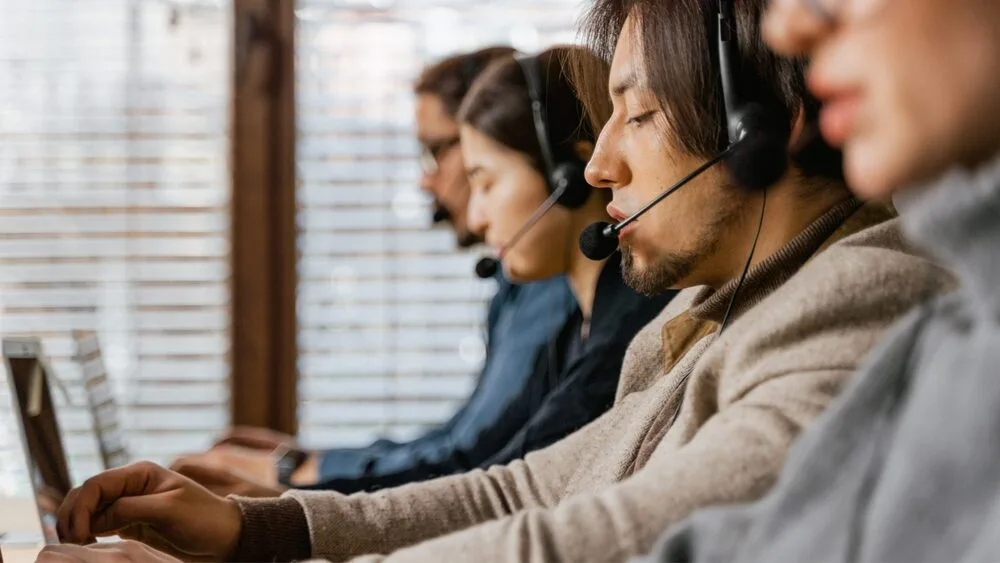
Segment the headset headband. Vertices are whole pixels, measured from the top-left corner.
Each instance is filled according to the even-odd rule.
[[[542,101],[542,79],[537,56],[519,54],[515,58],[525,77],[529,97],[531,101],[532,115],[537,137],[539,144],[544,166],[546,170],[546,177],[551,189],[555,190],[559,186],[551,186],[556,167],[547,129],[547,118]]]
[[[718,62],[721,81],[728,138],[729,144],[740,140],[747,132],[739,126],[740,116],[739,111],[745,103],[739,90],[735,65],[740,59],[737,30],[732,0],[720,0],[719,7],[717,36]]]

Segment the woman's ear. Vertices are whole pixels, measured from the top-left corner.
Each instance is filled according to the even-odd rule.
[[[595,146],[593,142],[580,140],[574,143],[573,149],[575,154],[582,162],[587,163],[591,158],[593,154]]]

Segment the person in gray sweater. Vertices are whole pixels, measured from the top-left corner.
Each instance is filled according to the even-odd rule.
[[[774,0],[765,21],[766,38],[779,52],[812,56],[811,87],[826,103],[820,126],[827,140],[844,146],[846,175],[857,193],[873,199],[893,194],[909,238],[959,275],[960,289],[920,307],[899,323],[856,376],[855,384],[798,440],[772,493],[753,504],[701,510],[672,529],[647,561],[996,562],[1000,548],[1000,310],[1000,63],[1000,2],[981,0],[846,0],[828,12],[824,1]]]

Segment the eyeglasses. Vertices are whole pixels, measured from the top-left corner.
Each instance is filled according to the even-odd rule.
[[[837,2],[830,0],[799,0],[810,12],[814,16],[826,22],[833,23],[836,19],[835,11]]]
[[[847,19],[856,20],[865,19],[885,4],[885,0],[797,0],[802,4],[815,16],[826,23],[832,24]]]
[[[425,142],[421,148],[420,163],[421,168],[424,173],[429,175],[434,174],[438,171],[440,161],[448,151],[457,146],[460,140],[459,136],[455,136],[444,139]]]

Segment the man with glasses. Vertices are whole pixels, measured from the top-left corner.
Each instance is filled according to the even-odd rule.
[[[453,149],[459,146],[460,139],[456,133],[440,139],[420,139],[421,147],[420,163],[421,169],[421,188],[433,196],[433,211],[432,220],[435,224],[446,221],[451,223],[456,232],[458,247],[465,248],[481,242],[480,238],[465,227],[466,214],[463,210],[467,208],[468,188],[465,184],[464,174],[447,183],[434,181],[441,173],[440,162],[450,155]],[[425,98],[429,100],[419,106],[422,112],[441,111],[433,107],[436,103],[433,98]],[[425,121],[436,121],[432,116],[428,116]],[[458,210],[454,214],[448,207]],[[432,96],[432,94],[424,94],[421,96]],[[446,200],[452,205],[445,205]],[[437,193],[440,189],[441,195]]]
[[[532,408],[541,402],[538,392],[546,387],[531,383],[539,356],[546,351],[551,337],[568,321],[577,304],[563,276],[523,285],[514,285],[497,274],[498,290],[488,306],[487,345],[483,369],[470,399],[449,421],[406,443],[382,439],[364,447],[303,451],[291,436],[253,428],[236,428],[209,452],[176,460],[173,468],[220,494],[239,494],[249,496],[276,496],[291,486],[348,493],[388,487],[476,468],[504,448],[530,417]],[[451,57],[426,68],[415,83],[417,136],[422,147],[420,187],[434,198],[434,223],[447,221],[456,233],[458,246],[465,248],[481,242],[467,227],[466,212],[470,191],[459,146],[457,110],[473,81],[493,61],[514,55],[512,48],[494,47]],[[527,452],[547,444],[525,444]]]
[[[481,242],[480,238],[469,230],[466,223],[466,213],[470,191],[458,145],[460,140],[456,116],[459,106],[475,77],[493,60],[513,56],[513,50],[505,47],[493,47],[474,53],[452,57],[426,69],[415,83],[417,136],[421,146],[421,189],[433,198],[434,212],[433,219],[434,223],[449,222],[456,233],[458,245],[464,249]]]

